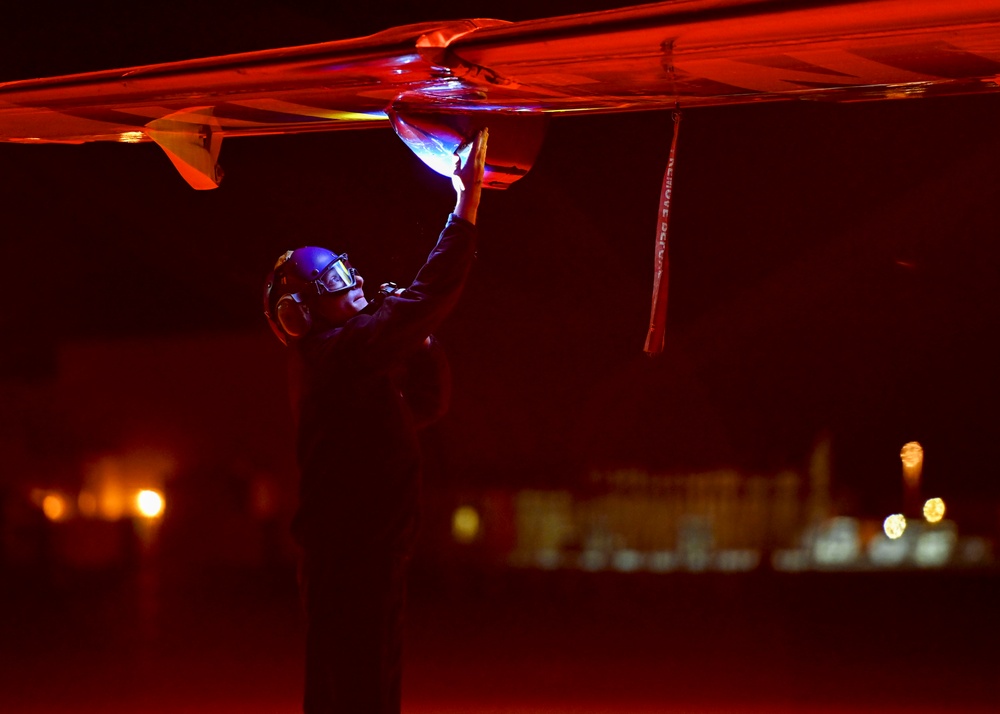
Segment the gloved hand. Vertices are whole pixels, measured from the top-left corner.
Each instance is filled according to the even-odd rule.
[[[457,199],[453,214],[475,225],[481,193],[485,164],[488,135],[488,128],[483,128],[474,139],[468,158],[463,167],[460,157],[456,155],[455,160],[455,171],[452,177],[452,182],[456,192]]]

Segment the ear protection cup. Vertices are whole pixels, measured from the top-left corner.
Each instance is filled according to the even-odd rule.
[[[264,313],[272,330],[283,344],[288,345],[290,340],[302,337],[310,331],[313,321],[309,308],[302,296],[317,296],[346,289],[355,282],[355,272],[347,260],[346,254],[337,254],[325,248],[313,246],[305,246],[281,255],[265,281],[263,297]],[[320,279],[337,262],[343,262],[330,277],[339,279],[342,287],[334,279],[334,287]]]
[[[299,338],[308,333],[312,325],[312,318],[308,306],[303,302],[298,294],[292,293],[281,296],[276,305],[276,318],[282,329],[289,337]]]

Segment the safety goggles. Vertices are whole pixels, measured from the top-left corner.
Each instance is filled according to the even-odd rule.
[[[318,293],[336,294],[353,288],[356,284],[356,270],[350,264],[347,253],[343,253],[334,260],[314,282]]]

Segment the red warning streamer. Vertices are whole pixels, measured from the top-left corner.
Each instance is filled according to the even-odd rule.
[[[673,135],[667,167],[664,175],[656,236],[654,263],[654,278],[650,322],[644,349],[645,353],[651,356],[660,354],[664,347],[668,299],[669,273],[668,228],[678,133],[681,116],[680,111],[675,111],[672,116],[673,122]]]

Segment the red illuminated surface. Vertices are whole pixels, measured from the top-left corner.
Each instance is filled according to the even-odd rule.
[[[661,579],[608,578],[520,572],[500,577],[457,577],[445,583],[415,579],[408,616],[403,711],[412,714],[570,714],[680,712],[697,714],[815,712],[987,712],[996,700],[995,666],[989,655],[993,628],[987,626],[996,578],[925,579],[918,576],[803,578],[680,577]],[[96,713],[276,714],[300,711],[303,626],[290,571],[277,582],[247,575],[179,580],[156,567],[144,567],[114,588],[11,597],[23,584],[0,592],[0,606],[19,615],[20,627],[0,640],[0,711],[37,714]],[[932,643],[921,625],[929,612],[940,626]]]
[[[511,23],[488,19],[402,26],[358,39],[0,85],[0,141],[27,143],[111,141],[159,143],[192,186],[211,189],[218,182],[215,164],[221,137],[296,133],[385,126],[389,110],[399,115],[438,113],[598,113],[758,102],[793,98],[834,101],[872,100],[997,91],[1000,72],[1000,0],[887,0],[783,3],[689,0]]]
[[[477,20],[404,26],[354,40],[6,84],[0,88],[0,137],[8,141],[119,141],[123,132],[144,128],[153,120],[180,112],[176,121],[210,122],[228,136],[357,128],[385,120],[382,114],[392,105],[455,110],[570,111],[604,112],[682,106],[741,103],[792,97],[851,99],[997,90],[996,76],[1000,73],[1000,3],[996,0],[890,0],[834,3],[802,2],[795,10],[774,11],[769,4],[732,0],[725,2],[673,2],[508,24]]]

